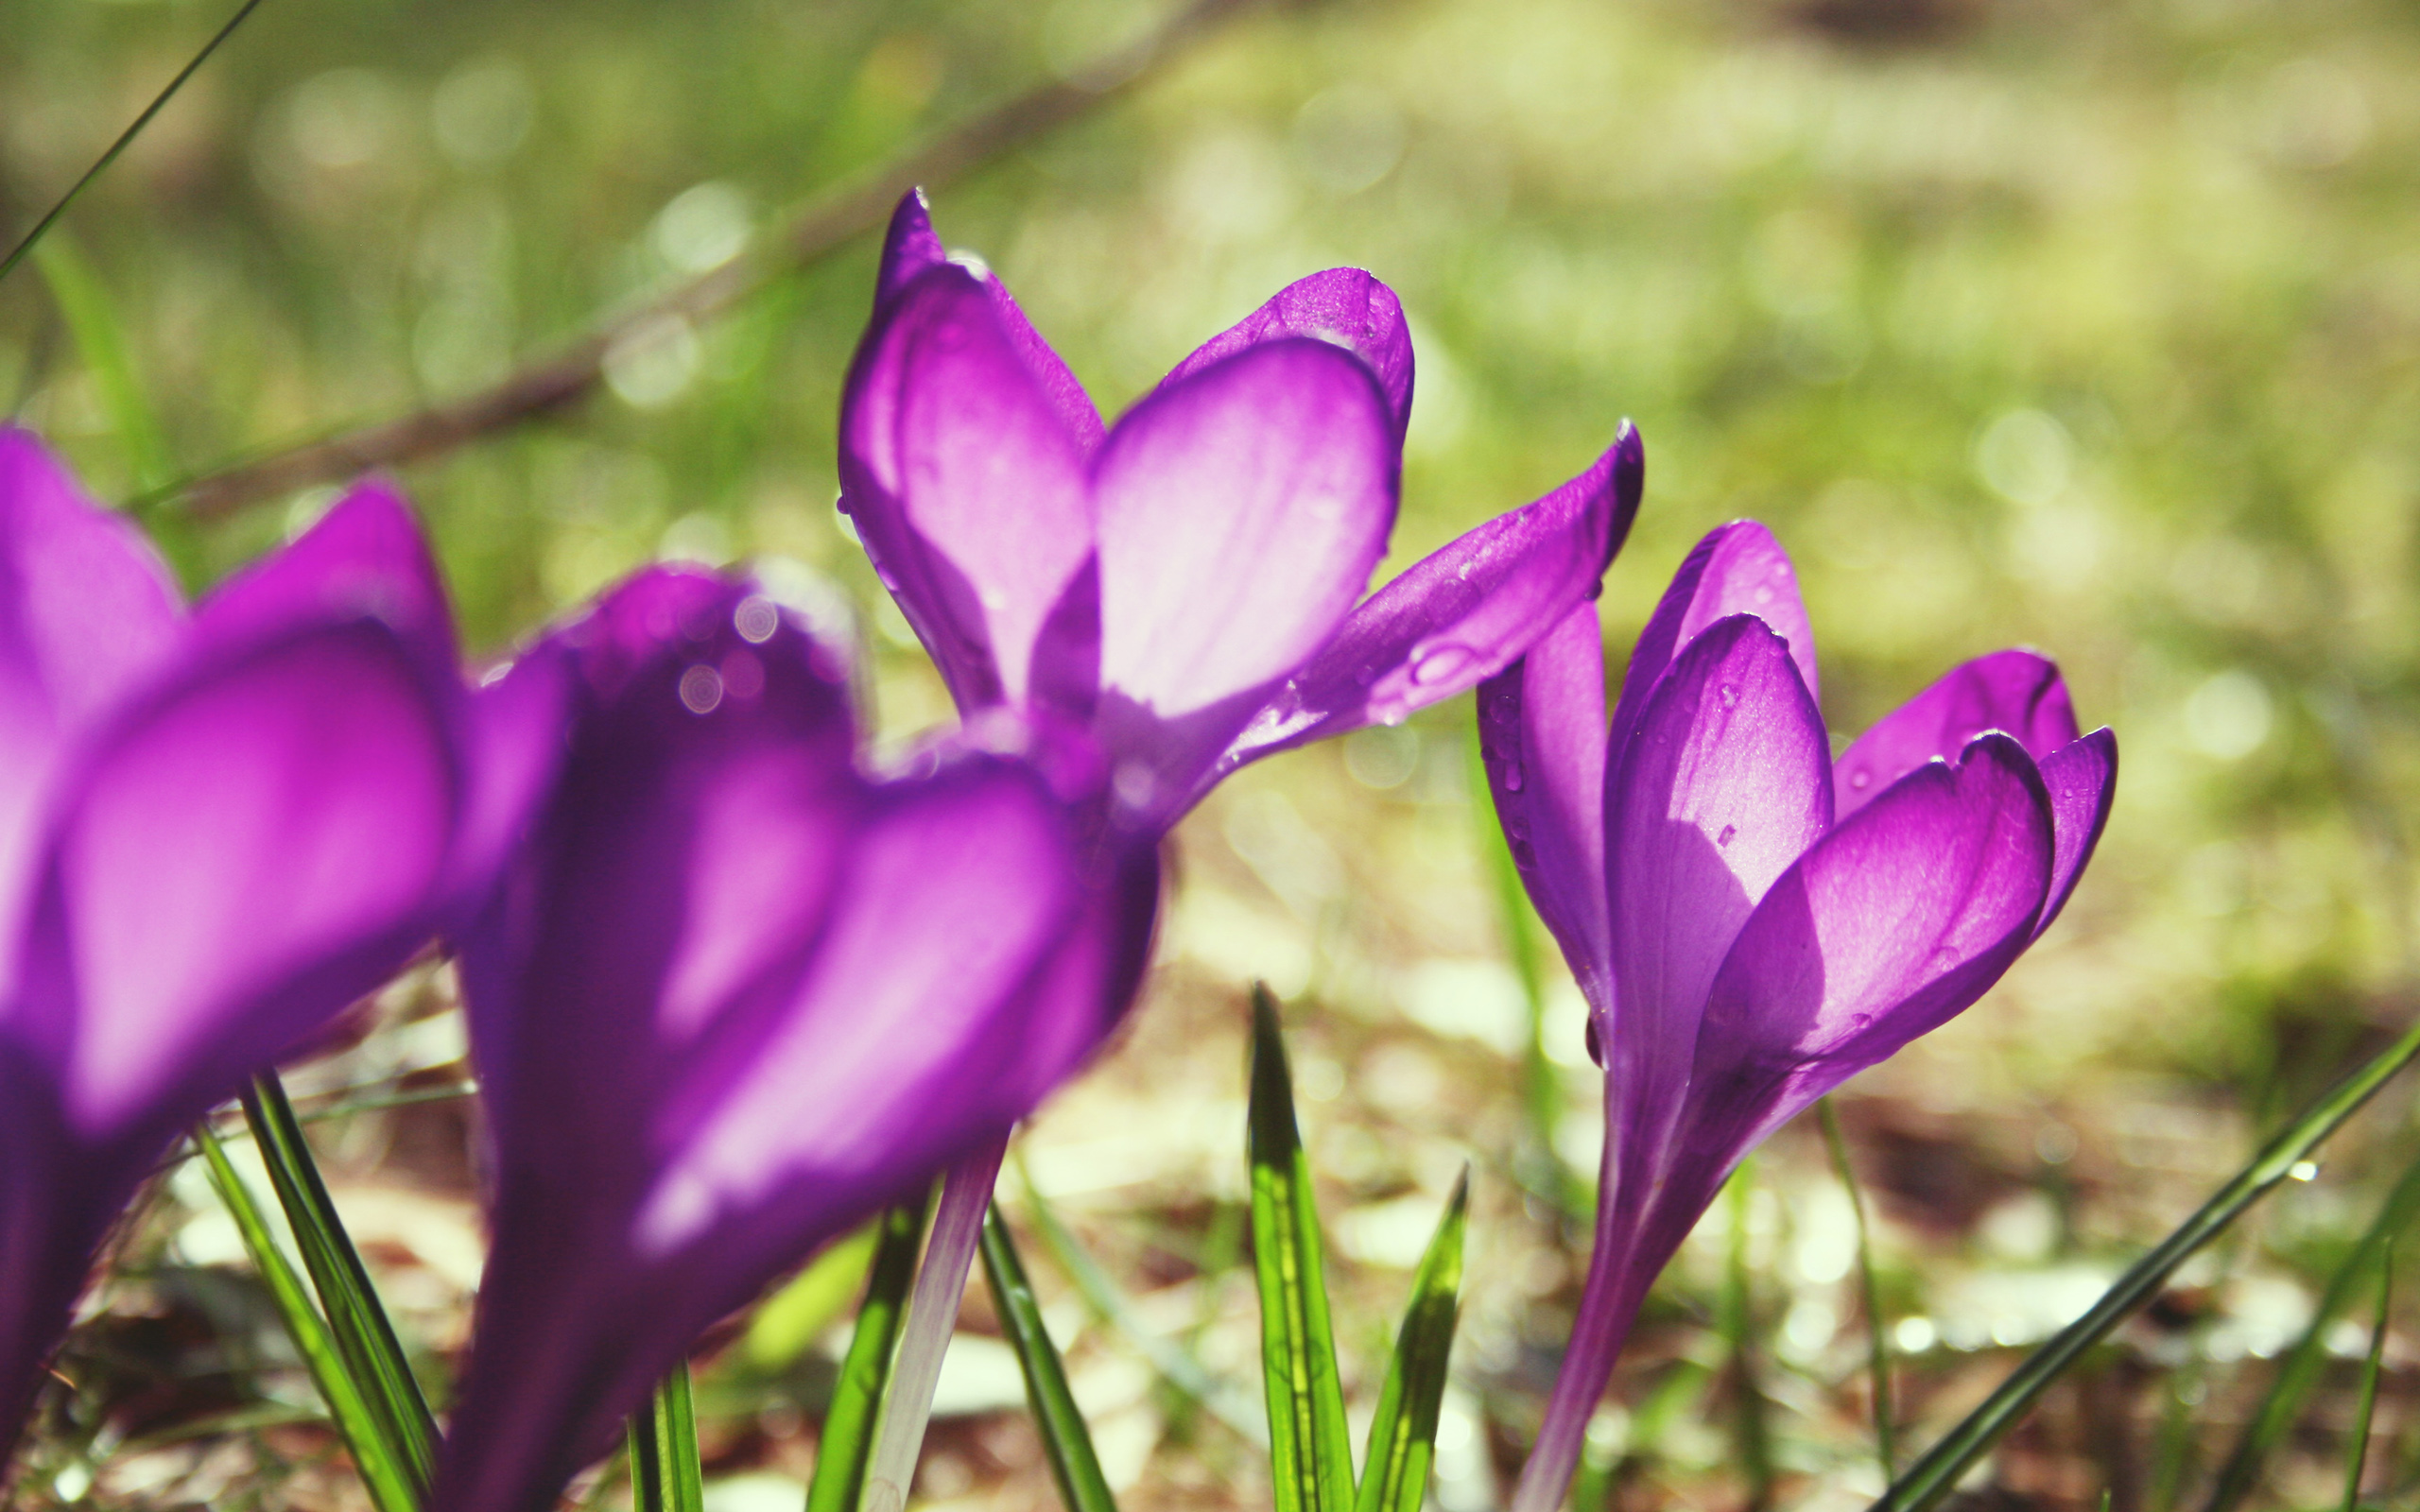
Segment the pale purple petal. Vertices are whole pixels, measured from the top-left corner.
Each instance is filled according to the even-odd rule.
[[[1270,691],[1327,642],[1358,599],[1385,548],[1396,505],[1400,460],[1380,393],[1362,363],[1331,346],[1299,339],[1263,343],[1149,397],[1120,421],[1098,455],[1095,482],[1100,543],[1101,681],[1110,699],[1103,712],[1109,744],[1157,767],[1172,797],[1210,765]]]
[[[1081,438],[1072,433],[1006,328],[995,298],[974,275],[953,266],[925,271],[876,317],[850,375],[841,419],[841,474],[847,506],[869,555],[942,669],[962,708],[1026,699],[1031,688],[1038,643],[1064,600],[1084,591],[1094,535]],[[1080,648],[1091,644],[1090,627],[1067,632]]]
[[[875,297],[876,311],[893,301],[916,276],[947,261],[947,253],[930,223],[928,203],[922,188],[911,189],[900,198],[888,225],[878,266]]]
[[[1608,1073],[1621,1091],[1626,1119],[1621,1137],[1644,1155],[1657,1148],[1678,1107],[1709,985],[1742,925],[1768,889],[1831,825],[1827,732],[1782,639],[1754,615],[1738,614],[1718,622],[1687,644],[1647,702],[1628,745],[1615,752],[1606,792],[1607,864],[1615,1008],[1606,1045]]]
[[[2070,897],[2106,825],[2112,806],[2118,765],[2118,748],[2114,732],[2105,726],[2041,759],[2040,769],[2054,818],[2055,850],[2048,897],[2034,932],[2036,938],[2057,918]]]
[[[455,822],[459,782],[439,690],[430,689],[415,654],[383,625],[359,623],[302,632],[191,671],[172,689],[129,713],[79,766],[78,784],[64,796],[35,902],[12,1028],[43,1044],[59,1071],[65,1121],[95,1143],[196,1117],[207,1102],[390,974],[434,929],[432,897]]]
[[[1836,812],[1844,819],[1908,772],[1932,759],[1954,759],[1976,736],[1994,729],[2011,734],[2038,761],[2077,739],[2078,726],[2067,692],[2054,662],[2028,649],[2008,649],[1964,662],[1884,718],[1855,742],[1835,764]]]
[[[1754,614],[1786,640],[1810,699],[1821,699],[1813,640],[1789,557],[1762,524],[1741,520],[1717,528],[1704,537],[1686,558],[1634,646],[1613,720],[1613,748],[1618,752],[1655,685],[1674,658],[1697,636],[1719,620],[1739,613]]]
[[[1823,1093],[1962,1010],[1996,981],[2031,939],[2048,886],[2054,851],[2050,802],[2034,762],[2011,737],[1996,732],[1978,738],[1956,765],[1939,762],[1921,766],[1833,832],[1775,885],[1746,924],[1713,985],[1697,1044],[1689,1143],[1702,1157],[1723,1166]]]
[[[1414,381],[1414,362],[1410,336],[1397,297],[1383,282],[1363,269],[1340,267],[1310,275],[1288,285],[1245,318],[1200,347],[1176,366],[1159,386],[1164,389],[1230,356],[1265,342],[1297,336],[1322,340],[1352,352],[1368,365],[1386,395],[1399,443],[1408,425]]]
[[[1531,504],[1484,524],[1416,563],[1357,607],[1332,640],[1259,712],[1219,762],[1222,774],[1266,754],[1377,722],[1393,723],[1495,675],[1577,604],[1594,599],[1606,568],[1626,538],[1644,490],[1644,455],[1635,429],[1625,422],[1615,443],[1588,471]]]
[[[512,849],[521,842],[562,754],[571,681],[568,651],[557,641],[537,645],[508,667],[495,669],[463,703],[461,717],[468,783],[448,868],[449,932],[483,907]]]
[[[1601,632],[1594,601],[1574,608],[1518,662],[1480,685],[1476,702],[1485,771],[1506,842],[1534,906],[1561,946],[1585,996],[1599,1013],[1610,1009],[1611,971],[1606,911],[1603,814],[1607,728]]]
[[[871,785],[851,766],[840,673],[786,621],[761,641],[733,631],[735,587],[706,635],[677,627],[651,657],[617,629],[572,649],[615,648],[605,676],[582,667],[583,713],[536,837],[464,954],[474,1040],[493,1112],[500,1181],[495,1246],[480,1294],[477,1342],[434,1503],[469,1512],[514,1512],[544,1505],[703,1329],[829,1238],[911,1192],[978,1143],[998,1137],[1109,1033],[1140,970],[1156,890],[1148,866],[1113,898],[1087,884],[1068,814],[1033,769],[961,753],[928,779]],[[690,671],[743,648],[760,660],[754,693],[700,710],[682,691]],[[638,596],[689,599],[692,586],[656,579]]]
[[[387,625],[424,658],[433,673],[458,677],[458,661],[447,596],[424,537],[403,496],[388,482],[374,480],[357,485],[297,539],[229,577],[196,603],[194,630],[207,644],[227,644],[270,637],[310,625],[368,617]]]

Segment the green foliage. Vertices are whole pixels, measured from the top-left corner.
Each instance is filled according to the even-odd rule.
[[[1460,1307],[1469,1179],[1467,1168],[1458,1179],[1442,1218],[1422,1258],[1369,1433],[1355,1512],[1419,1512],[1426,1501],[1438,1422]]]
[[[913,1281],[931,1204],[925,1202],[893,1207],[877,1221],[873,1259],[866,1276],[866,1291],[827,1413],[806,1503],[806,1512],[855,1512],[872,1457],[881,1407],[890,1376],[894,1349]]]
[[[1004,1334],[1018,1357],[1027,1385],[1028,1401],[1066,1512],[1115,1512],[1115,1503],[1101,1471],[1086,1425],[1070,1391],[1061,1360],[1007,1227],[995,1207],[985,1212],[979,1253]]]
[[[741,1352],[752,1370],[768,1374],[786,1369],[810,1348],[821,1332],[843,1314],[864,1280],[875,1251],[882,1219],[837,1241],[756,1308],[742,1338]]]
[[[648,1408],[631,1420],[627,1437],[635,1512],[703,1512],[701,1472],[688,1367],[683,1361],[666,1378],[651,1396]]]
[[[1355,1480],[1326,1294],[1322,1241],[1309,1165],[1296,1123],[1291,1077],[1279,1030],[1276,1003],[1265,987],[1253,987],[1248,1133],[1253,1253],[1260,1302],[1265,1375],[1277,1512],[1348,1512],[1354,1503]]]

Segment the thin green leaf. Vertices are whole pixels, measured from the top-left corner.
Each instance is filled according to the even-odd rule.
[[[1464,1168],[1414,1277],[1411,1294],[1369,1434],[1356,1512],[1419,1512],[1426,1500],[1442,1400],[1458,1316],[1467,1211],[1468,1171]]]
[[[1135,1349],[1172,1389],[1265,1451],[1269,1441],[1265,1421],[1225,1383],[1214,1377],[1189,1348],[1152,1331],[1140,1317],[1131,1301],[1076,1238],[1034,1184],[1020,1160],[1017,1170],[1033,1228],[1053,1259],[1077,1288],[1097,1319],[1108,1325]]]
[[[1754,1187],[1754,1158],[1742,1161],[1729,1179],[1725,1193],[1730,1227],[1725,1279],[1720,1297],[1720,1321],[1731,1362],[1740,1459],[1747,1482],[1747,1508],[1759,1512],[1772,1504],[1774,1476],[1767,1402],[1759,1379],[1748,1250],[1749,1213]]]
[[[2360,1387],[2358,1404],[2348,1447],[2343,1512],[2359,1512],[2360,1489],[2372,1431],[2382,1354],[2391,1317],[2394,1268],[2394,1240],[2390,1238],[2380,1255],[2377,1309]]]
[[[2328,1363],[2324,1339],[2330,1326],[2350,1303],[2360,1283],[2385,1246],[2420,1215],[2420,1159],[2415,1159],[2404,1171],[2362,1235],[2334,1272],[2304,1332],[2281,1362],[2269,1391],[2248,1423],[2220,1473],[2204,1512],[2230,1512],[2258,1483],[2267,1455],[2286,1437]]]
[[[142,490],[157,488],[175,472],[161,428],[135,376],[123,329],[105,287],[71,237],[61,234],[43,241],[36,258],[80,355],[92,371],[101,399]]]
[[[433,1473],[439,1431],[402,1345],[325,1187],[281,1081],[273,1071],[256,1075],[243,1101],[244,1113],[345,1363],[420,1494],[425,1497]]]
[[[349,1373],[334,1337],[278,1244],[263,1211],[226,1154],[225,1147],[205,1124],[197,1125],[193,1137],[207,1163],[211,1182],[237,1226],[238,1232],[334,1421],[351,1451],[358,1472],[379,1512],[418,1512],[421,1497],[357,1384]]]
[[[1115,1502],[1103,1475],[1085,1423],[1069,1388],[1059,1353],[1048,1333],[1039,1305],[1009,1231],[995,1207],[985,1213],[980,1244],[981,1261],[1006,1339],[1016,1352],[1025,1376],[1029,1403],[1053,1474],[1067,1512],[1115,1512]]]
[[[220,45],[247,20],[262,0],[247,0],[228,22],[206,43],[102,154],[0,262],[1,281],[38,245],[85,189],[105,172]]]
[[[1492,804],[1481,800],[1489,791],[1479,736],[1474,724],[1467,749],[1475,838],[1489,872],[1505,949],[1518,981],[1528,1019],[1523,1072],[1524,1110],[1528,1124],[1533,1178],[1527,1183],[1568,1212],[1583,1212],[1592,1195],[1585,1183],[1569,1172],[1555,1150],[1554,1136],[1561,1118],[1562,1089],[1556,1068],[1547,1054],[1545,1038],[1546,990],[1538,922]]]
[[[687,1363],[677,1365],[653,1393],[648,1410],[631,1419],[628,1435],[634,1512],[702,1512],[703,1501],[700,1466]]]
[[[1991,1396],[1922,1457],[1874,1503],[1875,1512],[1925,1512],[1949,1493],[1965,1471],[2023,1417],[2050,1383],[2136,1309],[2156,1295],[2170,1273],[2279,1183],[2374,1094],[2420,1054],[2420,1023],[2413,1024],[2395,1042],[2346,1078],[2269,1143],[2201,1209],[2118,1279],[2087,1312],[2035,1350]]]
[[[871,1458],[879,1412],[890,1376],[893,1351],[924,1236],[929,1201],[893,1207],[879,1218],[865,1294],[827,1414],[806,1502],[806,1512],[855,1512]]]
[[[1263,1351],[1277,1512],[1343,1512],[1353,1504],[1355,1479],[1323,1275],[1323,1256],[1308,1162],[1299,1137],[1289,1072],[1278,1026],[1275,1002],[1263,985],[1253,989],[1253,1032],[1248,1127],[1254,1260],[1262,1321]]]
[[[1857,1267],[1869,1340],[1868,1366],[1877,1457],[1887,1485],[1896,1474],[1891,1387],[1891,1361],[1886,1329],[1876,1280],[1866,1209],[1834,1106],[1827,1096],[1818,1101],[1819,1121],[1832,1162],[1851,1203],[1855,1225]]]

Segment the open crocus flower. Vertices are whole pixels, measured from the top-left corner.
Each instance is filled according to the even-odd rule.
[[[883,252],[873,314],[850,372],[839,422],[842,501],[878,571],[936,661],[962,711],[1001,703],[1045,708],[1093,726],[1110,755],[1118,816],[1132,829],[1166,828],[1226,771],[1271,751],[1408,713],[1478,684],[1597,588],[1639,504],[1644,456],[1631,426],[1585,473],[1448,544],[1363,600],[1393,524],[1413,373],[1409,337],[1393,292],[1365,271],[1337,268],[1300,281],[1181,363],[1154,391],[1106,430],[1083,388],[988,271],[945,258],[918,195],[900,203]]]
[[[1138,985],[1157,901],[1152,848],[1103,850],[1083,833],[1088,805],[1053,786],[1105,770],[1080,748],[999,755],[948,747],[923,753],[916,776],[876,782],[859,772],[842,657],[748,584],[688,569],[642,572],[544,643],[571,670],[570,743],[557,782],[461,959],[495,1162],[493,1248],[478,1297],[475,1343],[431,1504],[456,1512],[541,1512],[705,1329],[829,1239],[926,1187],[938,1171],[997,1141],[1103,1040]]]
[[[93,506],[28,434],[0,429],[0,1440],[17,1434],[104,1234],[175,1135],[345,1006],[379,986],[438,931],[464,915],[489,883],[554,745],[553,688],[534,668],[506,692],[473,694],[460,683],[448,610],[424,547],[400,498],[375,484],[355,490],[302,538],[202,600],[188,615],[160,560],[129,523]]]
[[[1590,1000],[1592,1042],[1607,1070],[1607,1134],[1594,1256],[1569,1349],[1512,1504],[1516,1512],[1553,1512],[1575,1467],[1587,1422],[1642,1297],[1739,1160],[1768,1133],[1849,1076],[1956,1015],[1986,991],[2061,911],[2098,839],[2113,795],[2117,745],[2106,728],[2082,737],[2057,668],[2031,651],[2008,650],[1962,665],[1832,759],[1817,705],[1813,643],[1787,558],[1761,525],[1740,522],[1714,531],[1689,556],[1637,643],[1608,730],[1599,634],[1593,605],[1577,610],[1479,694],[1481,733],[1495,802],[1523,879]]]

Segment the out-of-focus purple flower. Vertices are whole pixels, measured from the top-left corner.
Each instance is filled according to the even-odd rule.
[[[0,1440],[14,1438],[104,1234],[173,1136],[343,1007],[377,987],[438,931],[466,917],[492,878],[554,749],[555,693],[544,668],[529,669],[506,692],[474,694],[460,682],[449,613],[426,550],[400,497],[379,484],[360,487],[294,542],[186,610],[160,560],[130,523],[94,506],[29,434],[0,428]]]
[[[1159,885],[1150,845],[1104,848],[1081,831],[1081,793],[1058,791],[1103,770],[1080,747],[995,755],[965,744],[926,750],[914,776],[872,781],[858,770],[844,658],[816,642],[775,602],[745,582],[664,567],[633,577],[544,644],[571,669],[571,740],[557,782],[461,960],[495,1157],[493,1251],[478,1297],[476,1341],[431,1503],[457,1512],[539,1512],[705,1329],[814,1249],[1005,1133],[1100,1043],[1131,999],[1148,952]]]
[[[1566,1487],[1590,1417],[1642,1297],[1747,1150],[1822,1094],[1976,1002],[2058,915],[2099,838],[2115,787],[2116,740],[2106,728],[2082,737],[2057,668],[2031,651],[2007,650],[1963,664],[1832,758],[1817,703],[1814,646],[1789,560],[1762,525],[1741,522],[1713,531],[1688,557],[1639,639],[1608,728],[1599,631],[1593,605],[1574,611],[1478,695],[1485,762],[1500,819],[1530,892],[1589,999],[1591,1044],[1607,1069],[1607,1130],[1595,1253],[1568,1353],[1512,1505],[1516,1512],[1552,1512]]]
[[[1639,504],[1644,455],[1632,427],[1582,476],[1449,543],[1364,600],[1392,527],[1412,386],[1410,339],[1394,294],[1368,272],[1336,268],[1300,281],[1188,357],[1113,427],[1105,428],[1085,391],[991,273],[945,257],[917,194],[900,203],[884,249],[873,315],[849,376],[840,421],[841,501],[876,567],[965,711],[999,703],[1047,708],[1095,727],[1112,760],[1118,816],[1132,829],[1165,828],[1225,772],[1274,750],[1408,713],[1478,684],[1597,588]]]

